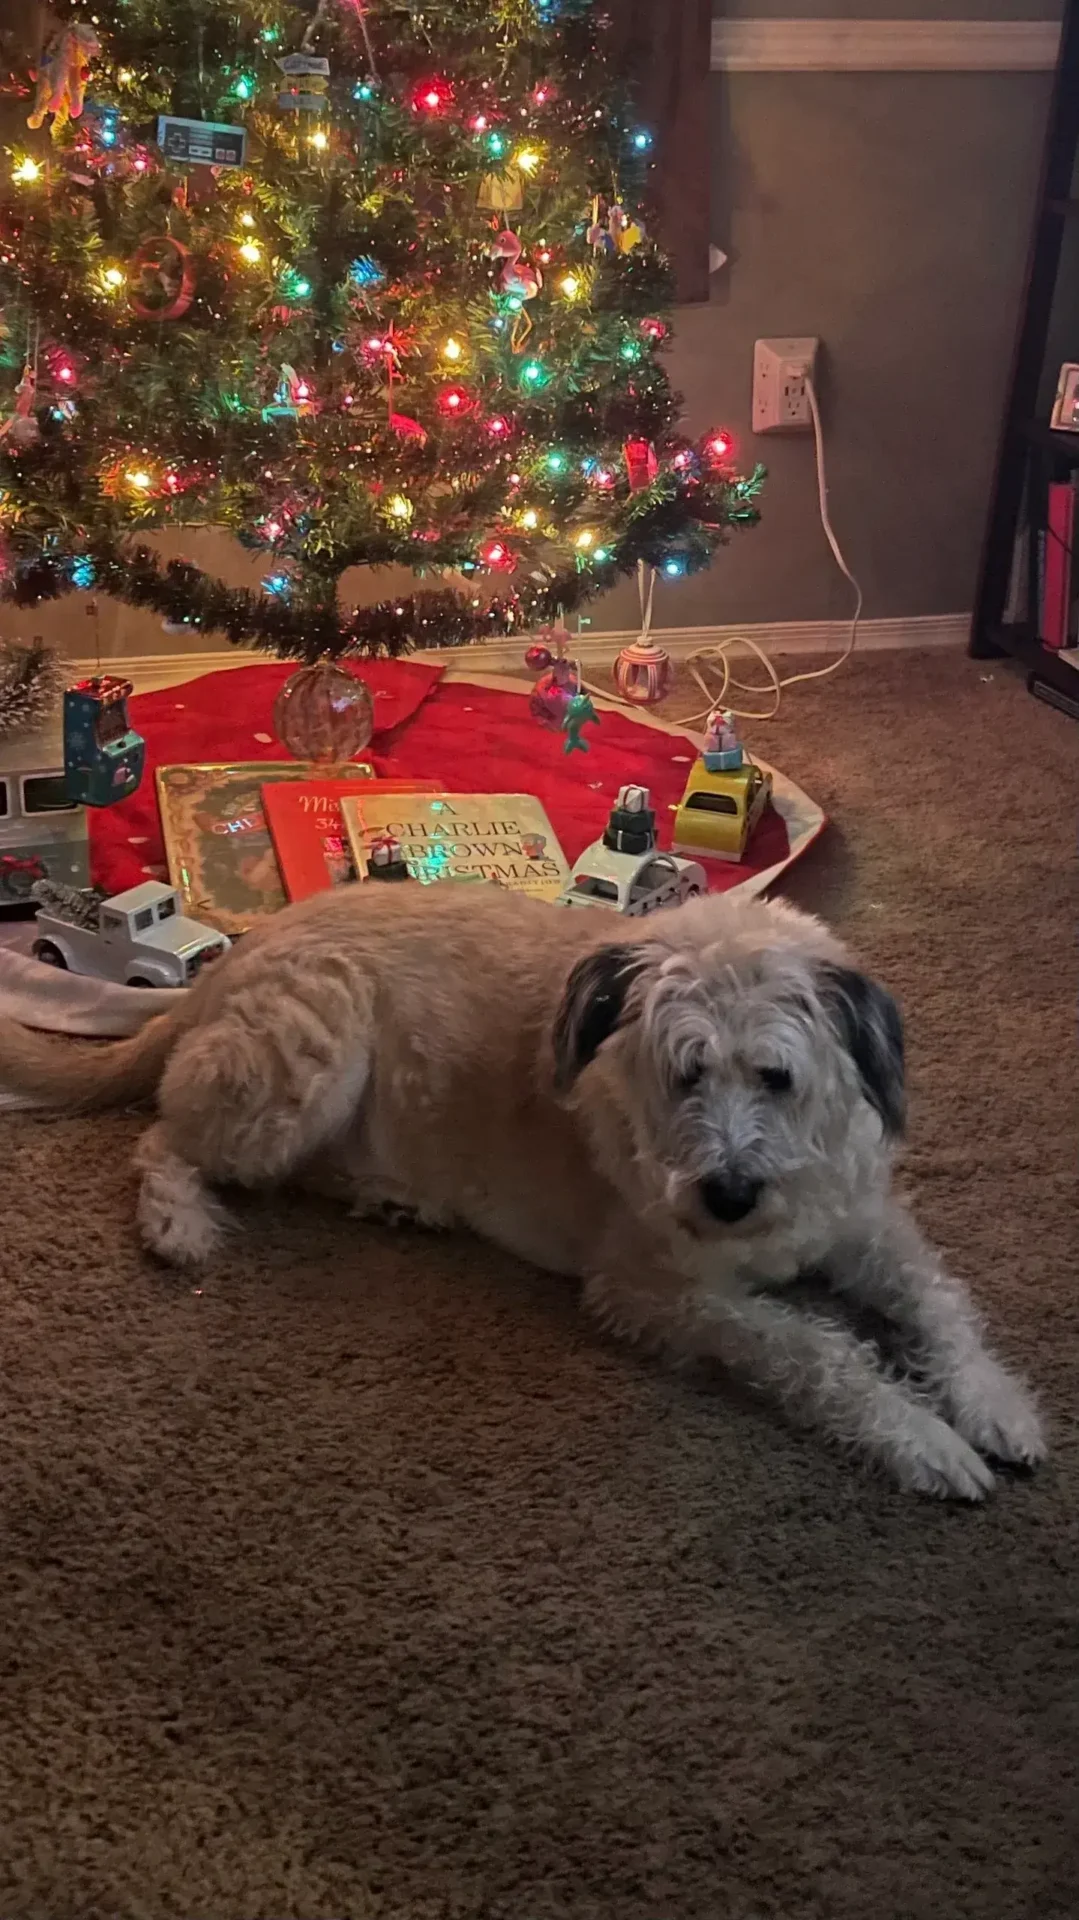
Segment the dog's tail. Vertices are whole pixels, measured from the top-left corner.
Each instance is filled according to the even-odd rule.
[[[156,1087],[169,1056],[185,1025],[179,1011],[155,1017],[133,1037],[109,1044],[79,1042],[45,1036],[10,1019],[0,1019],[0,1084],[38,1098],[46,1105],[84,1111],[122,1105],[147,1097]]]

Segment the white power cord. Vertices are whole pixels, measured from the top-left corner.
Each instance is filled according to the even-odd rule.
[[[842,552],[830,519],[822,424],[817,395],[811,378],[806,379],[806,393],[813,422],[819,507],[822,528],[838,568],[855,591],[855,606],[848,639],[840,655],[823,667],[781,677],[771,659],[757,643],[746,635],[736,635],[691,654],[686,664],[709,705],[699,713],[680,717],[680,724],[692,726],[705,720],[716,706],[727,707],[738,719],[769,720],[778,713],[784,688],[830,675],[846,663],[855,648],[863,605],[863,593]],[[731,671],[730,654],[740,647],[757,657],[767,676],[765,685],[743,682]],[[771,696],[772,704],[766,712],[731,706],[727,697],[730,690],[756,698]],[[643,578],[640,583],[642,606],[642,632],[646,638],[651,625],[653,573],[646,604]],[[711,689],[698,667],[712,667],[721,675],[718,689]],[[605,699],[618,699],[607,692]]]

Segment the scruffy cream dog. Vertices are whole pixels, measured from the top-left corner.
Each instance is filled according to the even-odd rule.
[[[710,897],[629,925],[595,911],[569,912],[493,889],[368,886],[340,889],[283,912],[205,973],[180,1007],[110,1048],[73,1046],[0,1024],[0,1078],[68,1105],[110,1105],[157,1094],[159,1117],[141,1142],[139,1220],[147,1245],[172,1262],[206,1262],[214,1253],[227,1218],[213,1187],[301,1181],[344,1193],[359,1212],[401,1207],[429,1225],[465,1225],[525,1259],[583,1282],[585,1305],[617,1333],[681,1358],[712,1357],[774,1395],[799,1424],[817,1428],[914,1491],[979,1500],[994,1484],[987,1458],[1033,1465],[1045,1447],[1029,1394],[986,1352],[972,1307],[891,1193],[891,1148],[903,1119],[903,1030],[892,998],[857,970],[822,925],[786,906]],[[888,1329],[896,1370],[850,1324],[866,1310]],[[809,1273],[827,1293],[822,1307],[804,1308],[790,1287]]]

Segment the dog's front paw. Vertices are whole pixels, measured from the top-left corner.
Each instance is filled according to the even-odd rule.
[[[957,1431],[979,1452],[1002,1463],[1033,1468],[1046,1457],[1047,1445],[1042,1424],[1032,1395],[1026,1387],[987,1354],[968,1367],[948,1387],[949,1410]]]
[[[975,1502],[983,1500],[994,1488],[994,1475],[974,1447],[944,1420],[927,1409],[919,1409],[913,1414],[909,1427],[892,1454],[891,1465],[895,1478],[904,1490],[942,1499],[957,1499]]]

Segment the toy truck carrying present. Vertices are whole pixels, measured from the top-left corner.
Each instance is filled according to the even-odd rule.
[[[225,953],[231,944],[228,937],[179,913],[179,893],[162,883],[150,881],[105,900],[55,887],[34,889],[45,902],[37,914],[38,934],[32,949],[39,959],[54,966],[132,986],[173,988],[191,985],[205,964]]]
[[[129,724],[127,701],[133,690],[130,683],[114,676],[102,675],[77,682],[64,692],[64,758],[69,798],[81,805],[104,807],[129,797],[139,786],[145,763],[145,741]]]

